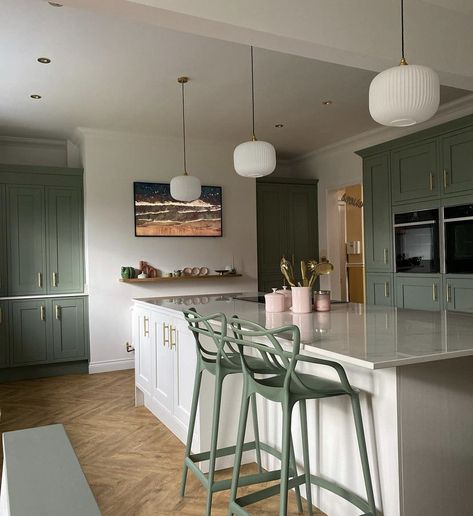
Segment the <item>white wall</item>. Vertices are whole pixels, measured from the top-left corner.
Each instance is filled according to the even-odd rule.
[[[133,199],[133,181],[168,182],[172,176],[181,171],[182,141],[118,133],[105,133],[85,129],[80,131],[82,142],[82,157],[85,173],[85,229],[87,280],[89,296],[91,362],[91,372],[132,366],[133,357],[126,353],[125,342],[131,340],[130,309],[132,297],[163,296],[257,290],[256,234],[256,200],[255,181],[239,177],[233,170],[233,145],[190,141],[188,147],[188,166],[190,173],[197,175],[204,184],[223,186],[223,208],[224,236],[220,238],[138,238],[134,236]],[[121,265],[131,265],[136,267],[142,258],[165,272],[190,266],[207,266],[212,270],[232,263],[233,256],[236,268],[245,275],[241,279],[185,281],[180,283],[136,285],[119,283]]]
[[[43,139],[0,136],[0,163],[5,164],[48,166],[53,166],[66,167],[68,161],[67,144],[66,140]]]

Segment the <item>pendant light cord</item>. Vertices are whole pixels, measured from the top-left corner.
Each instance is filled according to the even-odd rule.
[[[405,57],[405,52],[404,31],[404,0],[401,0],[401,10],[400,8],[401,16],[401,65],[406,65],[407,63]]]
[[[251,59],[251,85],[252,107],[252,140],[256,142],[255,129],[255,103],[254,82],[254,53],[253,46],[250,47]]]
[[[185,115],[185,107],[184,82],[181,83],[182,101],[182,119],[183,141],[183,159],[184,171],[184,175],[187,175],[186,160],[186,136]]]

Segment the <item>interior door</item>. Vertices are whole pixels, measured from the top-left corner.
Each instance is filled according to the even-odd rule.
[[[46,269],[46,258],[44,211],[44,186],[18,186],[8,185],[7,190],[8,203],[9,253],[8,265],[9,269],[9,295],[15,295],[42,294],[46,293],[46,287],[44,274]]]
[[[258,287],[261,292],[268,292],[272,288],[279,287],[283,284],[284,280],[280,271],[280,261],[282,256],[293,262],[298,278],[301,259],[318,258],[317,181],[306,181],[296,182],[290,179],[278,178],[257,181],[257,203]]]

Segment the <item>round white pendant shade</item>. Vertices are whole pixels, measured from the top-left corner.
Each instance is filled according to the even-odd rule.
[[[372,118],[381,125],[402,127],[413,125],[430,119],[438,110],[440,97],[440,85],[437,73],[428,67],[419,65],[399,65],[379,73],[372,81],[369,90],[369,108]]]
[[[274,147],[270,143],[257,140],[242,143],[235,148],[234,153],[234,169],[240,176],[253,178],[262,177],[271,174],[274,170],[276,166],[276,153]]]
[[[188,175],[182,175],[172,178],[170,184],[170,191],[171,197],[176,200],[183,201],[192,201],[200,198],[201,194],[201,182],[197,177]]]

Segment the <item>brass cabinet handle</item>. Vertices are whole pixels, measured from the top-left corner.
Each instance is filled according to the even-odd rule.
[[[37,284],[39,288],[42,288],[42,274],[43,273],[39,272],[37,274]]]
[[[446,169],[444,169],[443,172],[444,187],[445,189],[448,188],[449,184],[448,183],[448,173]]]
[[[170,325],[167,325],[164,321],[163,324],[163,329],[162,327],[163,335],[163,347],[166,347],[166,344],[170,345]],[[168,335],[166,338],[166,330],[168,330]]]
[[[170,349],[176,348],[177,344],[178,334],[176,327],[175,328],[172,324],[170,327]],[[174,334],[174,338],[173,340],[173,336]]]
[[[452,285],[448,284],[447,285],[446,297],[447,303],[450,303],[452,301],[451,292],[451,286]]]
[[[145,337],[149,336],[149,318],[146,316],[144,316],[143,321],[143,336]]]
[[[384,264],[388,264],[388,248],[384,248],[383,252],[384,254]]]
[[[384,294],[386,298],[389,297],[390,293],[389,292],[389,283],[387,280],[384,285]]]
[[[432,191],[434,187],[434,179],[433,174],[431,171],[429,174],[429,187],[430,191]]]
[[[432,286],[432,297],[433,301],[437,301],[437,285],[434,283]]]
[[[41,321],[45,321],[46,319],[45,308],[42,304],[40,307],[40,317]]]
[[[57,287],[58,286],[57,277],[57,272],[53,272],[52,275],[52,285],[53,287]]]
[[[60,306],[56,304],[55,307],[55,318],[58,320],[62,319],[61,318],[61,308]]]

